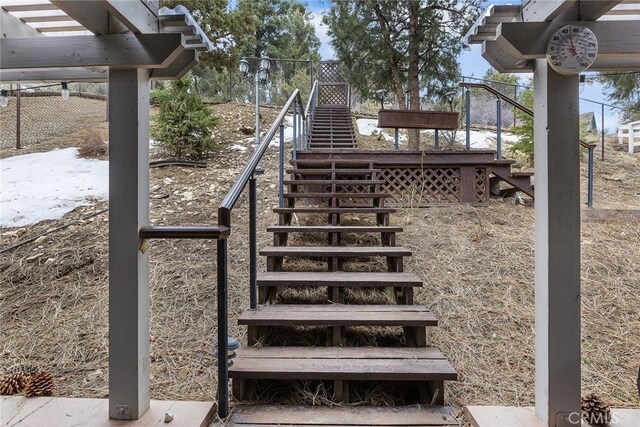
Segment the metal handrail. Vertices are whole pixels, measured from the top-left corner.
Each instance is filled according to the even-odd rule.
[[[242,193],[249,180],[253,175],[257,166],[284,119],[289,109],[296,100],[302,106],[302,102],[299,90],[296,89],[285,104],[276,118],[269,130],[262,139],[260,144],[236,181],[225,197],[218,209],[218,225],[231,228],[231,219],[230,214]],[[304,109],[301,114],[304,118]]]
[[[525,106],[498,90],[484,83],[474,83],[462,82],[458,85],[465,88],[467,93],[466,102],[466,117],[467,149],[469,149],[470,115],[470,105],[469,88],[476,88],[484,89],[493,94],[499,99],[503,100],[528,115],[534,117],[534,111]],[[579,139],[578,142],[581,147],[588,149],[588,179],[587,204],[589,208],[593,207],[593,194],[594,168],[593,163],[595,144],[590,144]],[[498,102],[498,110],[497,117],[498,123],[497,127],[498,135],[497,141],[498,145],[497,150],[497,157],[501,160],[501,137],[500,139],[501,123],[500,106]]]
[[[284,128],[284,120],[289,109],[293,107],[293,114],[294,132],[292,144],[292,158],[295,158],[296,142],[303,139],[303,126],[307,126],[306,110],[303,106],[300,93],[297,88],[289,98],[256,149],[253,155],[221,203],[218,208],[218,227],[229,232],[217,239],[217,312],[218,326],[217,349],[218,384],[218,415],[222,420],[229,415],[228,377],[228,306],[227,301],[228,269],[228,248],[227,237],[231,231],[231,214],[245,187],[249,184],[249,261],[250,278],[249,282],[250,298],[250,309],[257,309],[257,195],[255,171],[276,133],[280,130],[279,153],[279,202],[281,207],[283,202],[283,183],[285,151]]]
[[[250,289],[250,309],[256,309],[257,302],[257,195],[255,171],[276,133],[280,130],[280,153],[279,158],[280,202],[282,207],[283,193],[284,155],[285,142],[283,121],[289,109],[293,107],[294,132],[293,155],[295,159],[296,140],[303,140],[303,127],[307,128],[307,114],[310,104],[312,112],[316,101],[307,102],[307,109],[304,108],[299,90],[296,89],[282,108],[271,127],[262,139],[251,158],[227,194],[218,208],[218,226],[144,226],[139,229],[139,237],[143,239],[160,238],[179,239],[217,239],[217,311],[218,329],[217,350],[218,382],[218,415],[223,420],[229,413],[228,378],[228,309],[227,298],[228,266],[228,249],[227,240],[231,232],[231,213],[248,182],[249,185]],[[312,94],[314,101],[316,91],[312,89]],[[300,113],[296,113],[299,107]]]
[[[479,88],[484,89],[498,97],[502,99],[506,102],[522,111],[527,114],[533,116],[533,111],[527,107],[505,94],[489,85],[482,83],[474,83],[462,82],[458,84],[460,87],[471,88]]]
[[[190,239],[216,239],[229,237],[228,236],[230,232],[229,228],[222,226],[144,226],[140,228],[139,235],[141,239],[161,238]]]
[[[304,148],[307,149],[309,148],[308,144],[310,135],[312,130],[309,126],[313,119],[315,113],[315,109],[317,102],[318,85],[318,81],[315,80],[308,98],[305,110],[304,111],[306,112],[303,132],[304,138]]]

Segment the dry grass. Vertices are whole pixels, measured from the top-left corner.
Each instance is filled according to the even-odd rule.
[[[397,243],[415,251],[404,267],[422,277],[426,286],[416,292],[416,302],[430,307],[440,319],[440,327],[428,329],[430,342],[440,348],[460,373],[460,380],[447,386],[447,401],[458,408],[470,404],[532,405],[533,401],[533,261],[533,207],[515,205],[512,199],[494,199],[488,208],[459,207],[403,210],[392,216],[392,223],[403,225],[406,232],[399,234]],[[105,213],[0,256],[0,319],[3,333],[0,337],[0,352],[3,365],[24,362],[39,365],[54,375],[57,395],[73,397],[106,397],[108,376],[107,253],[108,227]],[[216,321],[215,243],[204,241],[154,241],[150,249],[151,293],[151,395],[155,399],[214,400],[216,387],[213,347],[217,334]],[[583,390],[596,392],[614,406],[638,406],[634,380],[640,360],[640,329],[638,279],[640,272],[640,228],[636,222],[611,222],[582,224]],[[172,194],[168,199],[151,200],[152,224],[215,224],[215,210],[250,154],[220,151],[211,158],[207,169],[171,168],[151,169],[152,192]],[[596,161],[596,208],[640,209],[640,158],[608,149],[606,161]],[[244,197],[236,208],[229,246],[229,292],[230,334],[246,343],[245,329],[237,326],[236,318],[248,305],[248,226],[247,205]],[[259,247],[272,243],[264,228],[278,221],[270,209],[276,205],[276,153],[270,149],[266,159],[267,173],[258,180]],[[2,230],[3,247],[107,206],[103,201],[91,207],[78,208],[59,221],[46,221],[30,227]],[[309,382],[294,389],[294,401],[329,404],[331,389]],[[397,330],[382,330],[378,336],[356,329],[349,331],[351,339],[361,345],[391,343],[402,339]],[[281,302],[327,301],[326,291],[288,291],[279,296]],[[372,385],[354,391],[353,401],[392,403]],[[350,302],[385,301],[386,295],[374,289],[361,293],[345,292]],[[223,146],[245,137],[233,132],[234,123],[221,138]],[[298,224],[322,221],[324,217],[298,216]],[[354,269],[385,267],[361,262],[347,264]],[[325,263],[304,259],[305,267],[321,268]],[[291,242],[320,244],[319,236]],[[350,223],[363,223],[367,217],[350,218]],[[219,114],[235,115],[219,105]],[[260,260],[259,270],[265,270],[264,260]]]
[[[105,160],[108,153],[108,145],[100,133],[97,129],[89,129],[85,136],[82,144],[78,151],[79,156],[85,158],[104,158]]]

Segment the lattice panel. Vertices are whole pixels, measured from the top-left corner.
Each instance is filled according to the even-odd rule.
[[[460,168],[429,168],[422,170],[418,168],[383,168],[379,178],[385,181],[381,186],[381,192],[391,193],[391,197],[387,200],[387,204],[406,207],[415,207],[432,205],[455,204],[460,203]]]
[[[332,61],[321,61],[319,65],[318,78],[318,82],[341,82],[345,81],[340,71],[339,63]]]
[[[475,168],[474,197],[474,205],[480,204],[484,204],[488,203],[489,199],[489,186],[487,178],[486,168]]]
[[[348,105],[348,84],[340,84],[336,85],[330,84],[322,84],[320,87],[318,104]]]

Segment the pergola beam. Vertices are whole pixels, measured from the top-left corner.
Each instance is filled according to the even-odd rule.
[[[52,32],[57,32],[80,31],[86,31],[86,28],[80,25],[76,24],[72,25],[46,26],[37,26],[35,29],[43,33]]]
[[[99,35],[105,35],[110,33],[110,21],[108,12],[95,1],[83,0],[51,0],[51,3],[75,20],[81,25],[94,34]]]
[[[68,69],[46,70],[7,71],[0,70],[0,80],[4,83],[40,81],[42,82],[53,81],[59,82],[64,81],[69,81],[108,82],[108,69]]]
[[[153,80],[173,80],[181,78],[198,63],[199,57],[199,51],[189,49],[182,52],[180,56],[168,67],[160,69],[154,69],[151,74],[150,79]]]
[[[0,11],[0,22],[1,34],[3,38],[12,37],[21,37],[44,36],[40,32],[9,13],[3,8]]]
[[[95,7],[102,7],[110,14],[123,24],[127,29],[136,34],[149,33],[159,33],[159,23],[156,9],[155,13],[151,10],[141,1],[107,0],[100,0]]]
[[[35,39],[29,37],[21,38],[0,39],[0,69],[9,70],[92,67],[163,68],[169,66],[185,49],[182,33],[143,34],[138,35],[130,34],[124,34],[101,36],[76,36],[46,37]]]
[[[501,43],[498,39],[502,37],[520,53],[521,59],[532,59],[545,57],[547,43],[553,32],[566,25],[572,25],[583,26],[592,30],[598,41],[598,58],[613,58],[636,57],[640,56],[640,25],[634,21],[599,21],[555,22],[518,22],[502,23],[498,25],[496,42]],[[619,36],[624,33],[624,37]]]
[[[599,18],[621,2],[621,0],[611,1],[596,0],[584,1],[546,1],[528,0],[522,7],[522,20],[525,22],[538,22],[551,21],[557,18],[561,20],[576,20],[579,14],[581,20],[588,21],[594,21]]]
[[[571,6],[569,2],[561,1],[539,1],[528,0],[522,7],[521,16],[522,14],[522,20],[526,22],[539,22],[552,20],[563,12],[569,9]]]
[[[1,8],[9,12],[20,12],[43,11],[56,10],[57,8],[54,4],[47,2],[42,3],[20,4],[3,4]]]
[[[73,21],[73,18],[65,14],[55,15],[33,16],[26,16],[18,18],[20,20],[26,23],[32,23],[52,22],[69,21]]]

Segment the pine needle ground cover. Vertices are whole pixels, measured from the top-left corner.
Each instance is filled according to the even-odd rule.
[[[421,276],[426,286],[416,292],[416,302],[427,305],[440,318],[440,326],[427,331],[430,342],[441,349],[460,373],[460,381],[448,384],[447,401],[459,409],[464,405],[532,405],[534,397],[534,320],[533,267],[534,263],[533,206],[515,205],[512,199],[493,199],[489,208],[462,207],[401,210],[390,218],[405,229],[396,243],[413,249],[404,269]],[[106,397],[108,389],[108,219],[101,213],[0,256],[0,359],[5,366],[20,363],[36,365],[53,375],[55,395],[69,397]],[[217,336],[216,319],[215,241],[155,241],[150,244],[151,304],[151,394],[154,399],[214,400],[216,387],[213,345]],[[613,407],[638,407],[635,379],[640,361],[639,277],[640,273],[640,226],[638,222],[613,220],[582,223],[583,394],[593,392]],[[239,131],[241,124],[251,124],[251,107],[215,106],[223,127],[217,130],[221,148],[209,161],[208,169],[160,168],[151,170],[151,196],[170,195],[151,200],[151,223],[209,225],[216,223],[215,210],[252,152],[227,149],[247,137]],[[610,142],[605,162],[596,161],[595,206],[604,209],[640,209],[640,158],[616,151]],[[234,211],[233,230],[229,243],[229,288],[230,334],[246,343],[246,328],[237,326],[237,317],[248,305],[248,214],[245,194]],[[277,203],[277,151],[269,149],[265,162],[267,173],[258,180],[259,247],[271,244],[272,237],[264,229],[278,220],[271,210]],[[104,201],[77,209],[60,220],[1,231],[3,247],[106,208]],[[329,390],[318,389],[316,384],[301,384],[287,399],[292,402],[328,403]],[[364,344],[394,342],[399,331],[382,331],[380,338],[356,329],[350,333]],[[393,402],[390,396],[363,389],[362,400],[371,403]],[[381,301],[384,296],[373,293],[347,296],[354,302]],[[280,298],[296,300],[323,296],[286,293]],[[277,112],[265,108],[262,117],[267,127]],[[353,263],[349,269],[374,268],[365,263]],[[586,169],[583,161],[581,188],[584,196]],[[301,216],[296,221],[313,223],[314,219]],[[365,216],[353,218],[354,224],[365,220]],[[258,269],[266,270],[262,258]]]

